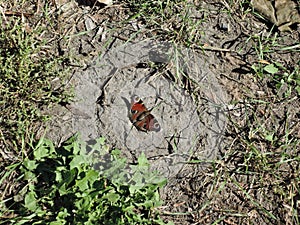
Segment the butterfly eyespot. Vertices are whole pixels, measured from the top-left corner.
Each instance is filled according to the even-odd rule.
[[[160,126],[158,123],[154,123],[153,126],[153,127],[157,129],[161,127]]]
[[[141,99],[137,96],[133,96],[132,98],[134,102],[139,102]]]
[[[139,111],[135,110],[131,110],[133,109],[130,110],[131,114],[135,114]]]

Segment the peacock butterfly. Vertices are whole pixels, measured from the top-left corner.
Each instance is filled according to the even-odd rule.
[[[154,131],[156,132],[160,131],[161,128],[158,122],[155,118],[151,113],[152,109],[148,110],[145,106],[143,102],[138,96],[134,95],[131,99],[130,114],[130,120],[135,127],[140,131],[146,132],[150,131]]]

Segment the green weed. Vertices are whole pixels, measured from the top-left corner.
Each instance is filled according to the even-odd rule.
[[[137,165],[128,165],[125,158],[120,157],[120,150],[114,150],[110,153],[102,138],[97,139],[93,144],[89,145],[80,141],[74,136],[67,141],[59,148],[55,148],[52,142],[43,138],[36,144],[32,146],[33,150],[31,157],[26,159],[19,167],[20,172],[24,175],[22,179],[25,184],[21,193],[24,193],[21,201],[11,203],[9,208],[14,209],[14,213],[19,216],[11,219],[1,220],[5,223],[9,221],[15,224],[108,224],[165,224],[160,218],[155,208],[162,204],[159,198],[158,188],[164,186],[166,180],[154,172],[149,172],[149,163],[143,154],[139,157]]]

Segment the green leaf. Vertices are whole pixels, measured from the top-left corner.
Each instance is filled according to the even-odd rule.
[[[98,174],[95,170],[92,170],[88,171],[83,179],[76,181],[76,185],[79,187],[80,191],[85,191],[87,189],[92,187],[94,182],[98,179]]]
[[[138,165],[140,166],[144,166],[149,167],[150,165],[143,151],[142,153],[138,158]]]
[[[105,140],[107,140],[103,137],[101,137],[96,140],[97,142],[97,144],[104,145],[105,144]]]
[[[284,70],[286,70],[286,69],[283,65],[282,63],[276,62],[273,64],[277,65],[275,66]]]
[[[68,191],[65,183],[61,183],[63,184],[60,184],[58,189],[60,196],[62,196],[68,194]]]
[[[40,160],[47,157],[48,158],[52,158],[55,151],[55,149],[54,145],[50,140],[46,139],[41,139],[38,143],[33,153],[35,158],[35,159]]]
[[[77,175],[77,173],[76,169],[72,169],[74,170],[65,170],[60,173],[56,171],[56,179],[59,180],[59,184],[56,186],[58,186],[58,190],[61,195],[67,194],[69,192],[70,186],[69,188],[70,183],[74,181]]]
[[[36,169],[38,165],[35,160],[33,160],[25,159],[23,163],[24,166],[30,171],[32,171]]]
[[[268,134],[270,135],[266,135],[265,138],[267,140],[272,142],[274,139],[274,134]]]
[[[110,192],[108,193],[102,197],[108,200],[108,201],[112,203],[116,203],[120,198],[120,195],[116,193],[112,192]]]
[[[35,193],[34,192],[30,192],[26,194],[25,197],[25,207],[30,210],[34,212],[38,207],[37,205],[37,201],[35,195]]]
[[[39,160],[48,156],[49,154],[49,149],[47,148],[48,147],[43,145],[41,146],[34,151],[34,155],[35,159]]]
[[[80,172],[81,170],[81,166],[82,164],[86,164],[88,163],[85,156],[81,155],[77,155],[71,160],[70,165],[70,169],[72,169],[77,168]]]
[[[264,69],[265,71],[271,74],[274,74],[278,72],[278,68],[273,65],[275,64],[270,64],[264,67]]]
[[[62,225],[67,223],[66,219],[64,218],[67,218],[69,215],[70,217],[70,215],[65,207],[62,212],[61,210],[57,215],[56,220],[56,221],[51,222],[50,225]]]

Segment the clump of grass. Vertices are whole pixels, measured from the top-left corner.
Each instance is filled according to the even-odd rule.
[[[47,107],[53,103],[58,102],[67,101],[68,96],[63,88],[54,89],[52,84],[54,80],[63,81],[62,77],[66,74],[62,71],[63,59],[48,51],[47,52],[46,43],[40,40],[40,36],[43,31],[41,27],[34,29],[28,30],[22,20],[17,18],[10,18],[10,20],[1,21],[2,25],[0,28],[0,75],[0,108],[1,112],[0,123],[0,131],[1,141],[7,149],[12,150],[21,149],[22,138],[28,139],[28,134],[33,132],[37,122],[47,118],[40,113],[41,107]]]
[[[144,0],[140,1],[130,0],[128,3],[128,8],[130,9],[128,21],[138,21],[142,26],[150,31],[152,36],[154,35],[158,38],[163,36],[163,40],[167,40],[186,45],[187,46],[194,45],[199,42],[199,38],[203,32],[200,28],[201,22],[202,24],[205,19],[206,14],[203,10],[201,18],[193,14],[193,11],[195,11],[196,5],[192,4],[186,0],[166,1],[148,1]]]

